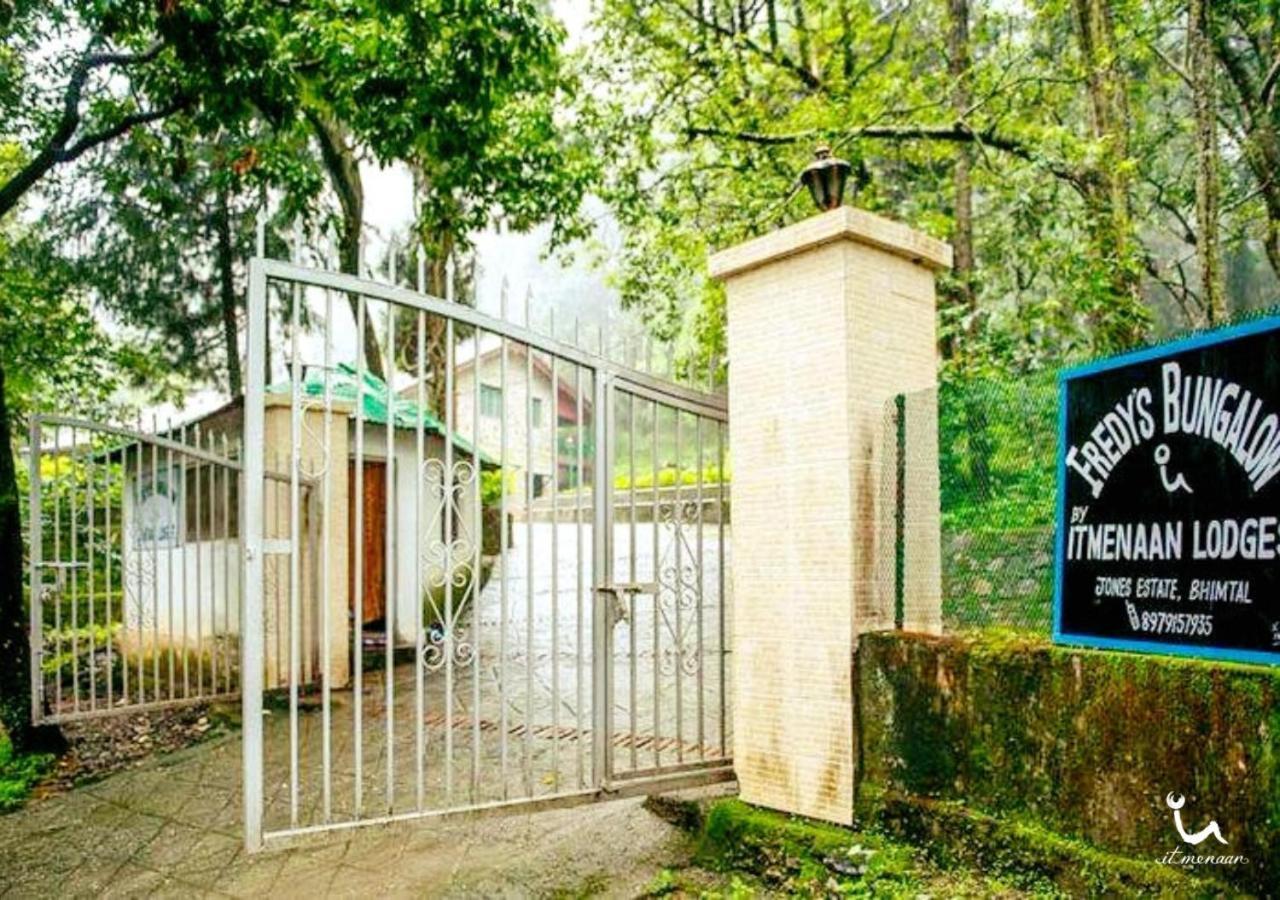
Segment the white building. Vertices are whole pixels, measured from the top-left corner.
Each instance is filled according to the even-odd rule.
[[[400,397],[388,417],[386,383],[366,373],[359,395],[363,415],[356,416],[357,381],[354,368],[342,364],[332,373],[327,458],[324,373],[310,370],[304,377],[299,489],[298,553],[302,678],[314,681],[323,649],[321,605],[329,610],[329,669],[336,685],[349,678],[351,637],[357,606],[367,646],[383,646],[389,619],[397,646],[415,646],[418,627],[429,630],[444,619],[445,584],[452,579],[455,609],[467,598],[480,564],[480,475],[470,443],[455,429],[452,452],[446,454],[444,426],[409,400]],[[240,487],[238,470],[201,457],[143,442],[112,452],[120,460],[124,481],[122,560],[125,592],[122,644],[143,649],[177,647],[236,660],[240,622]],[[287,682],[292,527],[290,385],[268,387],[264,431],[267,480],[263,498],[265,653],[268,687]],[[221,454],[225,435],[228,454],[237,458],[243,419],[242,401],[237,400],[167,437],[192,444],[198,428],[200,445]],[[357,468],[357,443],[362,443],[360,472]],[[452,459],[451,477],[445,470],[446,455]],[[388,461],[389,432],[395,449]],[[493,465],[481,457],[480,469]]]

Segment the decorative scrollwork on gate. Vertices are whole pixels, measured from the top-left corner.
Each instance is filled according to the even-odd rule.
[[[691,629],[683,614],[697,610],[700,574],[696,552],[687,535],[688,527],[696,527],[698,519],[698,503],[687,500],[673,500],[658,505],[657,514],[659,524],[670,531],[670,539],[666,541],[658,565],[658,588],[656,607],[672,643],[662,648],[658,665],[664,675],[673,675],[678,667],[685,674],[695,676],[701,668],[701,652],[696,627]]]
[[[437,672],[451,660],[454,666],[467,667],[474,661],[476,654],[465,620],[465,611],[475,600],[481,574],[477,564],[478,532],[474,520],[479,508],[470,508],[466,501],[477,504],[478,468],[471,459],[454,460],[448,468],[443,460],[433,457],[424,460],[419,467],[419,478],[422,486],[420,520],[426,523],[420,538],[419,559],[426,619],[424,641],[424,669]]]

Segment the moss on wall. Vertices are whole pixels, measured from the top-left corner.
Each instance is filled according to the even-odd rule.
[[[1169,792],[1185,795],[1184,824],[1193,832],[1215,818],[1230,845],[1212,850],[1246,855],[1249,863],[1221,868],[1220,877],[1248,889],[1269,890],[1280,884],[1280,772],[1275,738],[1280,728],[1280,671],[1158,656],[1075,650],[1011,634],[972,638],[935,638],[898,632],[862,636],[857,663],[860,729],[859,816],[882,816],[885,797],[900,796],[962,802],[971,809],[1043,825],[1059,833],[1140,858],[1160,857],[1174,849],[1193,850],[1180,842],[1164,799]]]

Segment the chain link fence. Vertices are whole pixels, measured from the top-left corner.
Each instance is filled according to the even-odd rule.
[[[1013,380],[958,380],[940,385],[938,398],[943,624],[949,632],[1000,627],[1048,633],[1051,627],[1057,409],[1056,374],[1049,372]]]

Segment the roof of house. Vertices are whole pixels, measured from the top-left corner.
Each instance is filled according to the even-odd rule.
[[[358,394],[360,398],[360,413],[367,424],[384,425],[388,424],[388,388],[385,380],[367,371],[360,373],[349,363],[340,363],[332,372],[329,382],[329,390],[334,401],[345,401],[353,405],[352,419],[358,415],[353,407]],[[419,408],[414,400],[403,397],[396,397],[390,411],[393,427],[416,430],[420,421],[425,432],[443,437],[448,433],[445,425],[428,410]],[[323,368],[309,366],[303,374],[302,392],[309,397],[324,398],[326,390]],[[452,438],[453,445],[469,455],[475,455],[476,449],[472,444],[455,432]],[[265,391],[272,394],[288,394],[292,388],[290,380],[269,385]],[[495,461],[481,450],[479,457],[483,464],[496,465]]]

